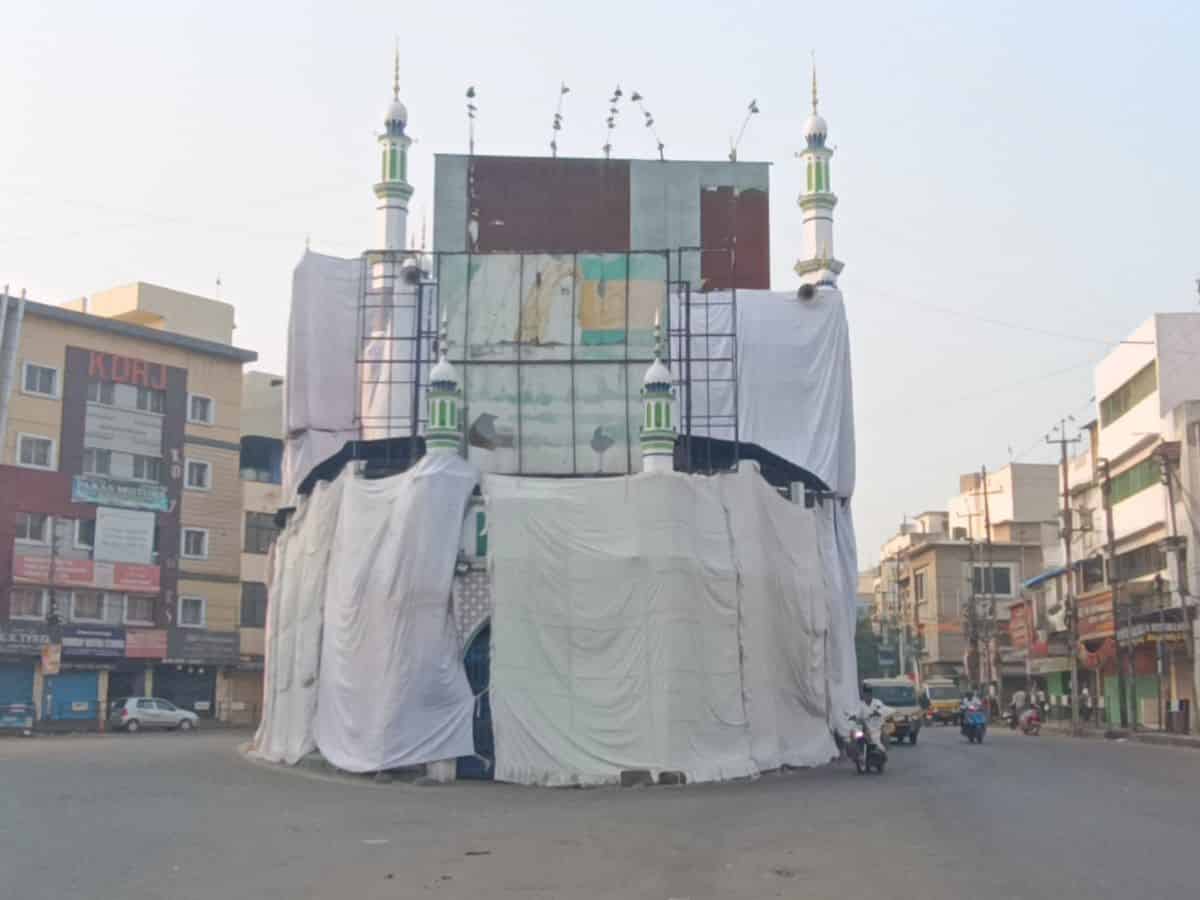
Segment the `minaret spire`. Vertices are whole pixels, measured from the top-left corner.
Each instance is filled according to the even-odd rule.
[[[830,165],[833,149],[827,145],[828,126],[818,112],[819,106],[818,82],[814,50],[811,77],[811,113],[804,125],[805,149],[796,155],[805,165],[805,188],[798,201],[803,213],[804,256],[796,263],[795,270],[801,279],[802,286],[815,287],[820,285],[833,286],[844,265],[833,256],[833,212],[838,198],[831,192]]]
[[[639,431],[644,472],[674,472],[674,447],[676,435],[672,412],[674,393],[672,371],[662,362],[662,336],[659,314],[656,310],[654,334],[654,360],[644,376],[642,393],[643,405],[643,421]]]
[[[407,249],[408,240],[407,225],[408,203],[414,190],[407,181],[407,152],[412,142],[406,132],[407,122],[407,109],[399,97],[399,43],[397,39],[394,55],[393,80],[393,97],[386,111],[383,131],[378,137],[381,155],[381,177],[374,187],[377,204],[379,228],[377,242],[377,249],[393,251]]]
[[[815,49],[812,53],[812,83],[811,87],[812,109],[812,113],[814,116],[818,115],[818,88],[817,73],[815,59]]]
[[[438,361],[429,374],[427,422],[425,428],[426,450],[430,455],[458,453],[461,439],[461,427],[459,404],[461,397],[459,377],[455,368],[448,358],[448,319],[443,311],[437,346]]]
[[[399,40],[397,36],[395,44],[394,61],[393,94],[393,100],[398,102],[399,98]],[[814,93],[815,91],[815,80],[814,82]]]

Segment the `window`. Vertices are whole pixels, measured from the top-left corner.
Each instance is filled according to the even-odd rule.
[[[211,490],[211,466],[208,462],[199,460],[188,460],[186,466],[186,488],[193,490]]]
[[[104,595],[100,593],[85,591],[77,591],[72,594],[71,611],[71,620],[75,622],[103,622],[105,610]]]
[[[1107,427],[1131,410],[1142,400],[1151,395],[1157,388],[1156,361],[1151,361],[1127,381],[1101,401],[1101,427]]]
[[[161,414],[165,413],[165,391],[138,386],[136,405],[138,410]]]
[[[192,559],[208,559],[208,529],[190,528],[184,527],[182,531],[182,557]]]
[[[246,436],[241,439],[240,448],[240,476],[242,480],[277,484],[281,483],[281,469],[283,450],[283,442],[279,439],[260,436]]]
[[[153,700],[149,699],[140,699],[136,701],[138,710],[151,710],[155,709],[155,704]]]
[[[18,434],[18,464],[25,467],[43,469],[54,469],[56,464],[55,453],[55,443],[52,439],[41,436],[28,434]]]
[[[188,596],[180,596],[178,610],[178,626],[183,627],[204,627],[206,622],[206,600],[200,597]]]
[[[124,621],[129,624],[145,624],[150,625],[154,624],[154,598],[150,596],[127,595],[125,599],[125,608]]]
[[[152,482],[162,482],[162,460],[158,458],[133,454],[132,476],[134,479]]]
[[[96,519],[79,519],[75,520],[74,527],[75,532],[74,541],[76,548],[85,549],[90,549],[94,547]]]
[[[1103,585],[1104,579],[1104,572],[1103,559],[1096,557],[1092,557],[1079,562],[1079,576],[1084,591],[1092,590]]]
[[[921,571],[914,574],[914,596],[917,603],[922,603],[925,599],[925,572]]]
[[[212,424],[214,420],[214,404],[212,398],[197,394],[189,394],[188,401],[188,422],[202,424]]]
[[[93,382],[88,383],[87,396],[88,401],[111,406],[115,404],[115,386],[113,382]]]
[[[1115,476],[1111,479],[1110,502],[1114,505],[1160,482],[1161,468],[1158,459],[1154,457],[1149,457]]]
[[[52,519],[47,513],[18,512],[16,516],[16,540],[20,542],[43,544],[49,543],[50,539]]]
[[[268,597],[266,584],[254,582],[243,582],[242,589],[241,624],[244,627],[265,627]]]
[[[83,473],[88,474],[111,475],[112,451],[103,449],[85,448],[83,456]]]
[[[1001,596],[1012,596],[1012,572],[1011,568],[995,566],[990,569],[986,566],[975,566],[973,576],[973,589],[976,594],[983,594]]]
[[[275,524],[273,515],[269,513],[253,512],[247,512],[245,519],[245,529],[244,552],[251,553],[264,554],[268,552],[279,531]]]
[[[1165,553],[1153,544],[1120,554],[1116,557],[1118,578],[1122,581],[1126,581],[1160,572],[1166,568],[1167,563]]]
[[[41,588],[14,588],[10,595],[10,619],[27,619],[44,620],[49,606],[49,591]]]
[[[58,369],[27,362],[24,365],[23,393],[54,398],[58,397]]]

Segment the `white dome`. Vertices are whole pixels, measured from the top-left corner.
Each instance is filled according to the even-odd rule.
[[[806,138],[810,136],[816,135],[827,136],[827,125],[824,119],[820,115],[813,113],[806,121],[804,125],[804,135]]]
[[[430,383],[441,382],[449,382],[458,383],[458,378],[457,371],[447,358],[443,355],[439,360],[430,373]]]
[[[404,104],[398,99],[394,99],[389,105],[385,119],[385,123],[398,122],[404,125],[407,121],[407,110]]]
[[[672,373],[662,361],[656,358],[646,373],[643,380],[643,386],[647,386],[655,384],[673,384],[674,379]]]

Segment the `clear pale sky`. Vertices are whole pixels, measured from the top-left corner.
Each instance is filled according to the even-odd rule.
[[[809,51],[816,49],[838,196],[836,247],[852,329],[860,474],[855,502],[863,567],[904,515],[944,506],[962,472],[1007,462],[1052,460],[1042,435],[1067,412],[1084,421],[1091,408],[1091,363],[1154,311],[1196,309],[1200,202],[1200,5],[1192,2],[858,3],[533,2],[479,3],[129,2],[6,3],[0,68],[0,281],[51,304],[138,279],[212,296],[219,273],[223,298],[237,305],[237,344],[259,351],[261,368],[282,371],[291,272],[310,234],[314,250],[352,256],[372,242],[377,131],[390,91],[393,35],[402,37],[402,91],[414,137],[412,228],[431,205],[433,153],[465,150],[464,89],[479,89],[478,151],[486,153],[544,154],[560,79],[570,84],[560,145],[563,155],[600,155],[608,94],[615,84],[644,93],[671,158],[723,158],[751,97],[762,107],[743,140],[740,158],[772,161],[773,287],[787,290],[799,248],[797,149],[808,106]],[[652,139],[630,110],[615,134],[615,155],[653,157]]]

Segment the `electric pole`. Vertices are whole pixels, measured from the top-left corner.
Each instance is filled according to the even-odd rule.
[[[987,470],[985,464],[981,469],[981,486],[984,501],[985,539],[988,579],[985,583],[989,600],[986,632],[987,638],[985,642],[988,663],[987,668],[989,686],[994,690],[998,704],[1000,697],[1000,681],[997,662],[998,648],[996,639],[997,623],[997,610],[994,561],[990,515],[989,490],[987,480]]]
[[[1121,728],[1130,728],[1130,721],[1125,670],[1125,657],[1119,637],[1120,619],[1119,586],[1120,582],[1115,550],[1114,526],[1111,493],[1111,480],[1109,459],[1099,457],[1098,461],[1102,474],[1102,494],[1106,523],[1106,535],[1108,558],[1108,578],[1111,591],[1111,600],[1113,624],[1113,638],[1116,649],[1120,720]]]
[[[1072,548],[1073,532],[1072,511],[1070,503],[1069,468],[1068,445],[1077,443],[1082,439],[1078,436],[1073,439],[1066,439],[1066,420],[1062,419],[1059,427],[1060,437],[1054,441],[1047,436],[1047,443],[1059,445],[1061,450],[1063,535],[1065,551],[1065,576],[1064,605],[1067,617],[1071,680],[1071,714],[1072,732],[1077,734],[1079,725],[1078,695],[1078,624],[1072,588],[1073,569],[1072,564]]]

